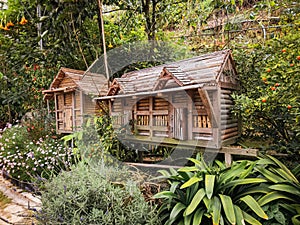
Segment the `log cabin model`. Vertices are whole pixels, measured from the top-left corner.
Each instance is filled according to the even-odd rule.
[[[124,74],[121,78],[114,79],[106,95],[95,99],[101,102],[106,102],[109,106],[109,112],[112,118],[114,127],[119,128],[129,127],[123,139],[130,141],[157,145],[160,144],[204,147],[215,149],[220,149],[222,146],[234,143],[239,135],[239,126],[237,118],[234,118],[230,111],[233,104],[231,94],[239,88],[238,77],[234,65],[232,54],[230,50],[223,50],[180,61],[140,70]]]
[[[55,105],[56,133],[63,134],[71,133],[79,129],[84,121],[84,115],[94,115],[98,113],[100,109],[99,105],[95,104],[93,98],[97,96],[102,96],[106,94],[108,89],[107,86],[107,79],[103,75],[99,74],[86,73],[83,71],[66,68],[61,68],[51,84],[49,89],[43,91],[45,101],[46,100],[54,100]]]

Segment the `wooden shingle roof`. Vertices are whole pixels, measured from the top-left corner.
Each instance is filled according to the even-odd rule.
[[[108,84],[107,80],[104,75],[98,74],[89,73],[85,73],[85,71],[71,69],[62,67],[52,82],[49,89],[44,91],[43,92],[43,93],[48,95],[50,98],[52,93],[59,91],[64,91],[68,90],[77,89],[82,90],[86,95],[102,96],[106,94],[108,90]],[[62,82],[65,81],[68,80],[66,84]]]
[[[185,87],[186,90],[190,86],[206,84],[216,85],[219,81],[221,73],[227,65],[228,63],[233,64],[233,61],[230,50],[224,50],[203,55],[180,61],[135,71],[125,74],[120,78],[116,78],[113,83],[116,85],[110,87],[107,95],[123,95],[136,93],[156,91],[162,89],[171,89],[177,87]],[[236,74],[234,67],[230,67],[235,71],[232,71]],[[111,89],[115,89],[112,93]]]

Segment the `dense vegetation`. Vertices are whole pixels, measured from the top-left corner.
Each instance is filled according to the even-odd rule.
[[[151,58],[146,62],[137,62],[113,72],[112,76],[119,76],[125,71],[146,67],[188,56],[186,49],[193,55],[228,48],[232,49],[242,88],[232,96],[236,103],[233,111],[243,122],[243,131],[239,145],[275,151],[289,155],[293,164],[297,164],[300,157],[300,76],[300,41],[299,25],[300,5],[296,1],[282,0],[278,1],[264,0],[221,1],[217,0],[184,0],[180,2],[168,0],[103,1],[103,8],[96,1],[75,0],[62,1],[30,0],[18,1],[8,0],[8,10],[0,11],[0,166],[7,176],[20,183],[37,184],[42,195],[43,209],[36,214],[40,224],[89,224],[93,223],[110,224],[198,224],[251,224],[300,224],[299,167],[289,169],[274,157],[266,156],[252,161],[248,160],[236,161],[228,168],[221,162],[217,160],[208,165],[199,155],[194,159],[190,159],[192,165],[175,170],[161,172],[168,184],[163,183],[163,190],[155,196],[156,200],[148,196],[147,200],[158,203],[160,210],[156,212],[156,207],[145,200],[140,192],[141,185],[137,177],[141,174],[127,170],[112,162],[109,155],[113,155],[118,159],[124,161],[137,159],[137,154],[125,148],[118,140],[118,135],[114,131],[108,117],[102,117],[87,121],[83,130],[61,139],[54,133],[53,118],[45,110],[42,91],[48,88],[54,76],[61,66],[84,70],[103,54],[102,32],[101,23],[104,23],[105,46],[109,50],[136,50],[133,45],[140,41],[152,41],[149,45],[164,42],[163,51],[153,48]],[[70,139],[75,140],[75,148],[68,148]],[[99,13],[103,10],[103,18]]]

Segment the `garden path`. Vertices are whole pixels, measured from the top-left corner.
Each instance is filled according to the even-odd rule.
[[[10,183],[10,181],[3,178],[2,174],[0,174],[0,191],[12,201],[5,206],[0,208],[0,225],[6,225],[11,224],[18,225],[35,224],[35,219],[33,215],[35,210],[39,210],[41,203],[40,199],[36,196],[34,196],[30,193],[16,187]]]

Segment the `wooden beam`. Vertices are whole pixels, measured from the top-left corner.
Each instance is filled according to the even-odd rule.
[[[220,153],[235,155],[237,155],[252,156],[257,157],[258,155],[258,149],[253,149],[247,148],[247,149],[232,147],[222,147],[219,152]]]
[[[160,168],[164,169],[173,168],[182,168],[182,166],[169,165],[159,164],[154,164],[138,163],[124,163],[129,166],[140,167],[155,168]]]
[[[201,88],[198,88],[198,92],[199,94],[203,104],[206,110],[207,110],[208,116],[211,122],[213,128],[218,128],[218,125],[217,118],[213,109],[213,106],[209,98],[207,91]]]

